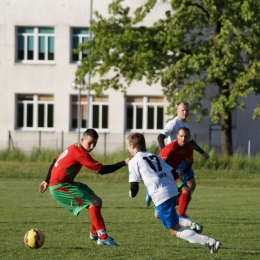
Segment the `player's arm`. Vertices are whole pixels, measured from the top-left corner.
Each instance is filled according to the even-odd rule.
[[[196,142],[192,139],[193,140],[189,141],[193,146],[194,150],[195,150],[205,157],[207,160],[209,157],[209,156]]]
[[[53,168],[56,162],[56,157],[50,166],[46,177],[44,181],[40,184],[39,188],[39,192],[43,193],[48,187],[51,175],[52,168]]]
[[[98,171],[96,172],[102,175],[107,174],[114,172],[123,167],[127,165],[130,159],[131,158],[127,158],[126,160],[113,164],[109,165],[102,165],[102,168]]]
[[[163,134],[159,134],[157,138],[158,142],[159,145],[162,150],[165,146],[164,139],[167,137]]]
[[[130,184],[129,197],[133,198],[138,194],[139,188],[139,183],[137,182],[130,182]]]

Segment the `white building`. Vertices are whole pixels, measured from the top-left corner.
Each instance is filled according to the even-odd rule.
[[[72,54],[78,43],[89,38],[89,28],[91,0],[33,0],[8,0],[0,2],[0,149],[4,149],[11,145],[25,149],[39,147],[61,149],[78,140],[78,105],[79,91],[72,88],[71,84],[74,80],[78,61],[84,53],[79,55]],[[125,148],[126,136],[131,132],[136,131],[144,133],[148,144],[157,143],[157,136],[168,119],[165,115],[167,104],[159,85],[148,86],[143,82],[136,82],[127,91],[127,95],[125,99],[121,92],[112,90],[104,91],[103,95],[97,98],[93,94],[86,91],[81,91],[81,113],[82,121],[81,134],[87,127],[96,129],[100,135],[99,144],[96,149],[102,151],[112,151]],[[260,130],[260,121],[252,121],[252,112],[254,107],[259,100],[257,96],[251,96],[246,103],[248,109],[244,112],[234,111],[234,149],[241,147],[247,152],[248,141],[251,140],[251,153],[258,153],[260,145],[260,138],[252,140]],[[214,146],[219,147],[221,142],[219,127],[212,127],[210,119],[206,118],[199,124],[192,118],[190,123],[194,139],[198,141],[205,141]],[[160,3],[147,18],[144,23],[148,25],[163,15],[166,9],[165,4]],[[111,0],[93,0],[93,10],[97,10],[105,16],[107,13],[107,7]],[[133,7],[141,5],[146,0],[127,0],[126,4]],[[99,78],[91,78],[92,82]],[[210,108],[210,103],[206,103]]]

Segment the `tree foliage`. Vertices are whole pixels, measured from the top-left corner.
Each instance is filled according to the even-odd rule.
[[[145,78],[149,85],[159,81],[163,87],[163,91],[169,102],[168,114],[173,114],[174,104],[181,100],[187,100],[191,105],[191,111],[196,114],[198,121],[208,114],[214,124],[221,119],[222,133],[222,153],[232,155],[232,111],[236,108],[244,109],[245,105],[243,99],[250,93],[260,94],[260,2],[255,0],[202,0],[198,1],[192,0],[175,0],[165,1],[147,0],[146,4],[135,10],[134,14],[130,15],[130,7],[123,7],[123,0],[117,0],[109,5],[110,18],[104,18],[96,10],[95,14],[96,18],[91,22],[91,30],[94,35],[94,39],[80,46],[79,50],[87,49],[89,55],[82,60],[82,64],[77,73],[81,81],[87,72],[91,71],[92,75],[99,74],[101,80],[97,83],[93,83],[89,88],[100,94],[103,90],[111,88],[125,92],[133,81]],[[159,3],[166,7],[165,18],[156,20],[152,26],[147,27],[139,25],[147,14]],[[209,112],[202,104],[205,98],[211,99],[211,107]],[[260,117],[260,103],[254,111],[253,118]],[[105,77],[113,70],[113,75],[109,78]]]

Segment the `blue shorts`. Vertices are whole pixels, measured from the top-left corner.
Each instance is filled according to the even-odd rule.
[[[193,178],[194,178],[195,174],[193,170],[191,169],[186,173],[185,174],[185,181],[187,181]],[[186,164],[185,160],[184,162],[183,160],[177,169],[177,171],[181,171],[185,168]]]
[[[155,207],[156,210],[158,214],[158,217],[165,227],[166,228],[168,229],[173,227],[177,224],[179,223],[179,218],[175,209],[177,196],[176,196],[167,200],[161,204]]]

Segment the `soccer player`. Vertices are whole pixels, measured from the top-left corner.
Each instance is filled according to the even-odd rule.
[[[79,143],[74,144],[68,147],[64,152],[57,156],[51,165],[45,180],[39,185],[39,190],[42,194],[50,185],[50,194],[54,199],[71,213],[76,216],[85,208],[87,208],[89,212],[91,221],[91,225],[90,240],[97,240],[97,245],[117,246],[113,238],[107,235],[106,228],[101,212],[102,202],[101,198],[96,195],[93,190],[83,183],[73,181],[83,165],[84,166],[89,169],[103,175],[113,172],[128,164],[130,157],[123,161],[110,165],[104,165],[90,157],[90,153],[95,147],[99,137],[97,133],[94,129],[87,129],[84,133]]]
[[[162,149],[158,155],[172,167],[177,171],[178,175],[173,176],[177,185],[179,193],[178,202],[179,207],[178,208],[178,214],[181,216],[186,217],[186,210],[191,199],[191,191],[190,187],[186,183],[186,177],[187,173],[191,170],[191,168],[193,161],[193,147],[191,143],[189,143],[190,133],[189,129],[185,127],[181,127],[177,133],[177,139],[168,144]],[[185,162],[185,167],[180,170],[179,166],[183,163],[181,162]]]
[[[155,205],[155,208],[158,214],[158,217],[165,227],[169,230],[172,235],[190,242],[208,246],[210,250],[210,253],[216,253],[222,244],[219,240],[203,235],[199,234],[192,230],[181,227],[182,223],[181,221],[186,219],[179,218],[175,209],[175,203],[178,192],[176,185],[174,183],[174,179],[172,173],[173,169],[157,155],[147,152],[146,149],[145,139],[143,135],[139,133],[132,133],[127,138],[128,150],[133,158],[128,162],[130,188],[129,195],[132,199],[136,196],[139,190],[139,182],[142,180]]]
[[[189,125],[186,121],[189,115],[189,106],[188,102],[184,101],[182,101],[177,104],[177,115],[174,119],[169,121],[164,128],[162,132],[158,135],[157,139],[160,147],[162,150],[165,145],[164,141],[165,140],[163,139],[168,138],[168,143],[169,143],[176,139],[176,135],[178,130],[182,127],[185,127],[189,129]],[[196,187],[196,182],[194,177],[194,173],[192,169],[190,169],[186,174],[187,184],[191,189],[193,193]],[[191,136],[190,137],[189,141],[193,146],[194,150],[195,150],[201,154],[205,159],[209,159],[209,155],[193,140]],[[180,170],[181,170],[186,167],[185,166],[185,162],[183,162],[180,166]]]

